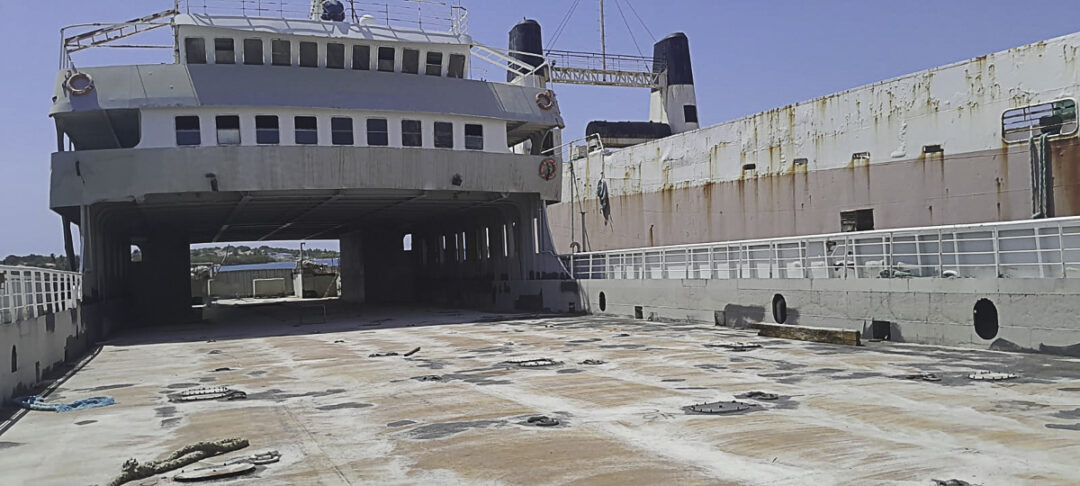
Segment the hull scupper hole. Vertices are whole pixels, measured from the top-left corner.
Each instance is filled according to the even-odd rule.
[[[975,330],[980,338],[988,340],[996,337],[999,329],[998,314],[995,304],[988,299],[984,298],[978,300],[974,306],[973,313],[973,318]]]
[[[601,291],[598,298],[599,302],[599,308],[601,312],[606,311],[606,297],[605,292]]]
[[[787,317],[787,306],[785,298],[780,294],[775,294],[772,300],[772,311],[775,323],[784,324]]]

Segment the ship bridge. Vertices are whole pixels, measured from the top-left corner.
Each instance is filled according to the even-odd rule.
[[[511,52],[477,45],[467,33],[463,8],[450,6],[441,24],[428,14],[406,15],[396,8],[420,8],[410,2],[342,13],[314,10],[263,9],[260,2],[216,2],[237,8],[223,12],[181,2],[175,9],[124,23],[67,30],[50,114],[57,127],[57,150],[52,157],[51,207],[63,217],[68,246],[72,248],[70,224],[78,224],[83,241],[83,289],[88,303],[136,309],[137,324],[191,319],[190,244],[222,242],[333,239],[341,241],[341,297],[354,303],[432,301],[436,303],[533,310],[570,308],[575,294],[558,280],[568,276],[552,249],[543,206],[559,200],[562,177],[558,158],[543,152],[558,144],[562,121],[557,98],[537,75],[543,62],[521,62]],[[174,30],[173,63],[89,67],[75,61],[75,53],[165,25]],[[492,62],[511,73],[505,83],[470,79],[473,58]],[[132,246],[141,249],[142,262],[131,262]],[[572,292],[570,298],[553,298],[560,292]]]

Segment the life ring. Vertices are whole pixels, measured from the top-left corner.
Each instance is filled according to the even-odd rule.
[[[94,88],[93,78],[87,73],[83,72],[77,72],[67,78],[65,82],[65,87],[72,95],[79,96],[90,93]]]
[[[535,100],[537,104],[541,109],[546,110],[550,110],[554,105],[553,96],[551,90],[547,90],[537,93]]]
[[[542,179],[547,180],[551,180],[556,176],[558,168],[557,164],[555,160],[551,158],[546,158],[540,163],[539,170],[539,174]]]

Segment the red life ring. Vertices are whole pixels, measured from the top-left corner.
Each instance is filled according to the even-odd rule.
[[[84,72],[76,72],[65,80],[64,86],[72,95],[79,96],[87,94],[94,89],[94,85],[93,78],[88,74]]]
[[[551,158],[546,158],[540,163],[539,170],[539,174],[542,179],[546,180],[550,180],[554,178],[557,174],[558,168],[557,164],[555,160]]]
[[[554,106],[553,95],[551,90],[547,90],[537,93],[535,99],[537,104],[541,109],[546,110],[550,110]]]

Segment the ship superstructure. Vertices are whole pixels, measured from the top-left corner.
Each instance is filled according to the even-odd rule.
[[[543,58],[481,46],[469,36],[463,7],[409,2],[349,6],[333,0],[298,3],[237,0],[204,4],[180,1],[173,9],[129,22],[67,30],[51,113],[57,125],[57,152],[53,155],[51,206],[69,222],[79,223],[83,240],[84,291],[91,300],[137,303],[157,315],[185,315],[190,302],[188,244],[206,242],[311,239],[341,239],[343,296],[355,300],[412,300],[417,293],[466,300],[460,281],[525,280],[561,273],[550,247],[541,205],[560,198],[561,172],[557,156],[541,155],[542,147],[555,145],[562,122],[556,97],[536,76]],[[173,30],[173,64],[84,67],[73,61],[75,52],[164,26]],[[469,79],[474,59],[486,60],[509,72],[506,83]],[[143,262],[129,262],[132,244],[142,248]]]

